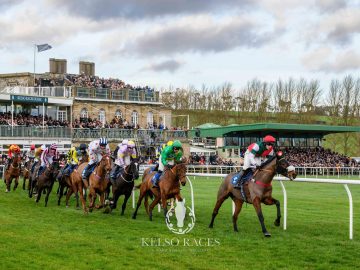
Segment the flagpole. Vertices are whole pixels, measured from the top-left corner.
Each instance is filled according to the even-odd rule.
[[[33,80],[34,78],[34,83],[33,84],[35,89],[35,77],[36,63],[36,44],[34,44],[34,71],[33,78],[34,76]]]

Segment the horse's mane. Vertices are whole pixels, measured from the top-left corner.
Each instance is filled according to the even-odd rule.
[[[263,168],[273,161],[276,157],[277,158],[275,154],[274,156],[273,156],[267,160],[263,163],[261,164],[260,168]]]

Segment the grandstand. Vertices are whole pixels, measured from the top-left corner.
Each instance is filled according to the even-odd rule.
[[[196,152],[192,151],[195,162],[200,158],[208,153],[210,149],[217,149],[217,155],[213,154],[207,159],[207,163],[212,164],[227,164],[230,157],[232,162],[242,162],[242,158],[248,146],[253,142],[259,141],[266,135],[271,134],[277,138],[277,148],[289,154],[288,160],[297,167],[343,167],[358,166],[358,162],[351,158],[332,151],[323,147],[324,136],[328,134],[350,132],[360,132],[360,127],[354,126],[305,125],[289,124],[263,123],[240,125],[220,126],[209,123],[197,127],[191,131],[192,140],[191,145],[196,148]]]

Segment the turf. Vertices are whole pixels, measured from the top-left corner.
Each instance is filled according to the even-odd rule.
[[[198,177],[192,179],[195,195],[196,225],[190,233],[183,235],[172,234],[166,226],[161,213],[155,212],[153,222],[149,221],[142,205],[136,220],[131,219],[132,209],[130,200],[124,216],[119,215],[120,208],[108,215],[98,210],[85,216],[81,210],[75,210],[73,198],[70,208],[66,208],[63,201],[61,206],[57,206],[55,192],[57,185],[50,196],[48,207],[44,208],[43,197],[38,205],[27,196],[26,192],[20,189],[6,193],[4,184],[0,183],[0,247],[1,269],[186,269],[360,269],[360,262],[356,259],[360,248],[360,185],[350,185],[354,202],[354,239],[349,241],[349,204],[345,189],[340,185],[285,182],[288,196],[288,223],[286,232],[282,227],[275,227],[276,206],[263,206],[266,226],[273,237],[264,238],[256,215],[252,205],[244,205],[238,221],[239,233],[233,233],[231,219],[231,204],[230,199],[224,203],[217,218],[213,230],[208,227],[218,188],[222,180],[218,177],[214,178]],[[274,182],[274,196],[283,202],[282,193],[279,182]],[[190,192],[188,184],[181,192],[190,206]]]

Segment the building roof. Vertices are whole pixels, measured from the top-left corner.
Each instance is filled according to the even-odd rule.
[[[256,123],[254,124],[234,125],[228,126],[224,126],[208,128],[202,128],[199,125],[200,133],[200,137],[211,137],[215,138],[222,137],[226,137],[234,135],[241,136],[241,135],[248,136],[252,134],[273,134],[271,133],[281,134],[281,136],[290,135],[292,136],[297,135],[302,135],[306,134],[310,135],[318,135],[322,136],[333,133],[356,132],[360,132],[360,126],[343,126],[321,125],[295,124],[269,123]],[[195,131],[193,129],[193,136]]]

